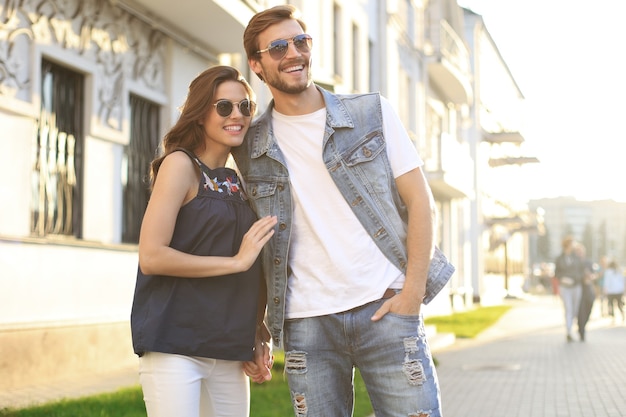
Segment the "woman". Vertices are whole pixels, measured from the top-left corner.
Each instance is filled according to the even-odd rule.
[[[269,334],[262,321],[265,304],[265,292],[258,257],[263,246],[272,237],[276,219],[273,215],[258,220],[248,205],[235,170],[225,167],[231,147],[241,145],[255,110],[253,91],[237,70],[226,66],[216,66],[205,71],[192,81],[179,120],[163,139],[163,154],[151,163],[152,193],[143,219],[139,242],[139,266],[131,319],[134,352],[140,357],[139,373],[148,416],[229,416],[249,416],[249,381],[244,370],[245,361],[248,375],[257,383],[270,379]]]
[[[576,243],[572,237],[568,236],[562,240],[562,252],[557,258],[555,262],[555,270],[554,275],[559,284],[559,293],[563,303],[565,315],[566,335],[566,340],[569,342],[573,341],[572,331],[573,321],[577,319],[582,296],[582,285],[584,277],[584,264],[580,257],[575,253],[574,249]]]
[[[617,305],[622,317],[622,321],[626,321],[626,317],[624,313],[624,306],[623,297],[625,290],[625,278],[615,261],[611,261],[604,273],[603,286],[604,293],[607,297],[608,309],[608,314],[612,317],[614,322],[616,321],[615,305]]]

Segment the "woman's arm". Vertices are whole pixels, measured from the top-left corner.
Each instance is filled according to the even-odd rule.
[[[227,275],[248,270],[253,264],[264,244],[271,238],[276,221],[276,217],[266,217],[257,221],[244,236],[239,252],[233,257],[191,255],[169,247],[180,208],[197,194],[199,177],[193,162],[182,152],[173,152],[164,159],[160,167],[142,223],[139,242],[139,265],[143,274],[176,276],[191,278]]]

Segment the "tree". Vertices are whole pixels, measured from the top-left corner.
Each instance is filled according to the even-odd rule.
[[[603,256],[608,255],[607,241],[606,226],[606,220],[603,220],[598,228],[597,239],[598,244],[597,247],[597,254],[599,258]]]
[[[586,249],[586,252],[591,259],[597,259],[598,255],[595,250],[596,250],[594,238],[593,226],[590,222],[586,224],[583,234],[582,242],[581,242]]]
[[[547,262],[552,260],[551,248],[550,237],[549,229],[544,226],[544,233],[537,235],[536,246],[537,254],[539,261]]]
[[[572,225],[568,223],[567,223],[563,229],[561,239],[561,241],[567,237],[571,237],[575,239],[576,237],[574,233],[574,229]]]
[[[625,264],[623,263],[626,262],[626,233],[622,241],[623,252],[622,253],[622,258],[620,262],[621,264]]]

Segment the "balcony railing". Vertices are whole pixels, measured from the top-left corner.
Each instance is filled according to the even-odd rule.
[[[439,36],[433,38],[435,50],[440,51],[441,55],[457,68],[462,74],[467,75],[470,73],[470,64],[469,53],[463,41],[451,26],[445,20],[441,20],[439,27]],[[435,43],[438,39],[439,44]]]
[[[425,52],[434,58],[428,66],[428,70],[430,78],[449,99],[455,103],[466,104],[470,102],[473,94],[471,85],[470,54],[465,44],[461,38],[449,24],[445,20],[441,20],[439,24],[431,28],[430,33],[429,45],[426,48]]]
[[[424,160],[424,168],[430,184],[434,192],[453,198],[459,198],[471,196],[473,192],[473,162],[469,154],[468,148],[458,141],[452,136],[444,133],[440,138],[435,138],[427,143],[426,149],[419,150]]]

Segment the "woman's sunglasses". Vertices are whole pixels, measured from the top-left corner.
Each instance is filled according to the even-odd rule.
[[[269,52],[269,55],[275,60],[281,60],[287,53],[289,43],[293,43],[297,50],[303,53],[309,53],[312,46],[312,37],[307,34],[299,34],[290,39],[281,39],[272,41],[265,50],[263,49],[256,52],[258,54],[265,52]]]
[[[246,117],[250,117],[253,112],[254,114],[255,103],[247,99],[242,100],[239,102],[234,102],[225,99],[222,99],[213,104],[214,105],[218,114],[222,117],[229,117],[233,111],[234,106],[238,106],[239,110],[242,115]]]

